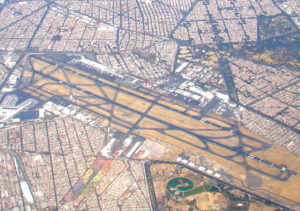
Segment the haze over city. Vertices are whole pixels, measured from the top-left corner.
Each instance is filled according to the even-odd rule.
[[[28,0],[2,0],[0,4],[0,210],[65,210],[138,211],[256,210],[300,210],[300,32],[300,2],[295,0]]]

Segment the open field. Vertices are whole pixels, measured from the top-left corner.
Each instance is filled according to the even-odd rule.
[[[228,150],[213,144],[208,144],[208,145],[214,154],[215,153],[216,155],[229,156],[234,156],[235,154],[235,152]]]
[[[139,124],[139,125],[141,128],[150,129],[167,129],[167,126],[163,124],[156,121],[152,120],[148,118],[143,118]]]
[[[228,124],[227,124],[224,122],[220,120],[213,118],[208,117],[204,117],[203,119],[213,123],[220,126],[228,128],[232,127]]]
[[[295,162],[299,162],[299,158],[279,147],[271,148],[270,142],[240,127],[233,121],[224,119],[214,114],[203,116],[194,109],[183,106],[171,104],[171,100],[161,99],[155,94],[146,95],[144,91],[134,90],[103,78],[93,76],[89,73],[66,64],[52,65],[52,58],[27,57],[33,68],[26,69],[24,75],[33,79],[29,85],[24,91],[44,101],[54,96],[59,96],[72,103],[92,112],[97,116],[105,117],[108,121],[103,121],[103,125],[109,125],[123,132],[130,132],[140,135],[153,141],[159,141],[174,147],[175,151],[170,150],[173,156],[164,155],[173,162],[180,153],[188,151],[195,155],[200,155],[212,161],[215,166],[228,168],[228,173],[245,184],[247,172],[253,172],[261,178],[261,189],[267,188],[273,196],[284,197],[293,201],[299,201],[300,191],[295,191],[296,186],[300,186],[299,167]],[[247,158],[250,154],[257,157],[257,159]],[[281,169],[282,165],[287,166],[284,173]],[[289,186],[291,191],[283,191]],[[194,119],[191,114],[198,116]],[[261,160],[267,161],[263,164]],[[238,133],[233,132],[238,129]]]
[[[206,146],[203,142],[196,137],[183,132],[184,131],[174,130],[166,130],[165,133],[177,138],[181,139],[183,138],[185,140],[189,140],[189,142],[196,146],[198,146],[202,148],[205,148]]]
[[[222,138],[218,139],[214,138],[214,142],[215,141],[224,145],[226,145],[232,147],[239,146],[240,142],[239,143],[239,138],[237,137],[232,137],[228,138]]]
[[[195,206],[198,210],[240,210],[240,208],[235,206],[241,203],[245,206],[245,210],[275,210],[277,205],[271,205],[258,200],[251,195],[244,193],[225,184],[220,182],[215,183],[210,180],[211,179],[200,173],[193,172],[188,169],[175,164],[167,164],[154,162],[149,167],[153,180],[153,184],[156,200],[157,198],[158,211],[164,205],[170,207],[171,209],[190,210],[188,209]],[[176,183],[180,179],[188,182],[190,188],[185,189],[181,189],[180,184]]]
[[[149,115],[156,118],[166,120],[171,124],[178,127],[192,129],[200,129],[198,128],[205,129],[217,129],[217,128],[210,125],[202,122],[198,120],[193,119],[187,116],[182,114],[166,108],[158,105],[154,105],[149,112]]]
[[[186,109],[181,106],[174,104],[173,104],[170,102],[168,102],[164,100],[159,100],[158,102],[162,104],[171,108],[172,110],[172,108],[178,110],[178,111],[182,111],[182,112],[186,110]]]

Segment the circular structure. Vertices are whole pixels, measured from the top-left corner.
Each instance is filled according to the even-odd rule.
[[[175,178],[169,181],[167,185],[167,191],[173,195],[176,196],[180,196],[182,197],[184,192],[188,191],[189,190],[193,189],[194,185],[193,184],[189,179],[185,178],[184,178],[178,177],[180,178]]]

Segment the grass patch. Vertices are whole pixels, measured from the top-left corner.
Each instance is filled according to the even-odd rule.
[[[184,192],[184,196],[191,196],[199,193],[206,192],[210,191],[210,190],[213,186],[209,184],[205,185],[204,185],[196,188],[189,191]]]

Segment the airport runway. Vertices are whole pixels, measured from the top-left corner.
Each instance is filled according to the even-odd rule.
[[[42,73],[41,70],[35,70],[32,65],[31,73],[34,73],[32,79],[37,75],[52,81],[57,84],[64,87],[68,87],[72,90],[80,92],[95,99],[98,99],[111,105],[114,107],[120,108],[138,116],[138,118],[133,122],[127,122],[127,128],[131,132],[135,133],[135,131],[144,129],[139,126],[139,123],[144,119],[149,119],[167,127],[167,128],[154,129],[157,131],[172,138],[182,141],[181,142],[211,153],[215,153],[207,144],[212,144],[230,151],[235,154],[230,156],[217,155],[223,158],[243,166],[247,170],[254,170],[260,173],[281,181],[287,180],[290,176],[296,173],[288,169],[282,170],[284,166],[275,164],[269,161],[261,159],[251,154],[251,152],[260,151],[265,149],[265,147],[270,147],[265,143],[243,134],[238,129],[234,129],[234,125],[232,125],[228,128],[202,120],[202,115],[197,116],[188,114],[184,111],[180,111],[169,107],[159,102],[159,98],[152,99],[143,97],[143,94],[135,94],[136,90],[132,92],[123,88],[118,84],[111,82],[106,83],[104,79],[100,81],[97,78],[82,74],[82,70],[77,72],[72,67],[72,70],[61,64],[57,65],[53,62],[44,59],[37,56],[32,56],[27,59],[33,58],[48,63],[49,65],[58,66],[51,73],[47,74]],[[227,146],[212,139],[217,137],[208,137],[198,134],[192,129],[181,126],[168,120],[168,116],[161,116],[153,115],[151,111],[154,108],[174,112],[183,117],[191,121],[200,121],[205,124],[216,127],[219,131],[231,131],[236,136],[250,139],[259,143],[263,143],[262,147],[251,147],[251,151],[246,152],[244,149],[245,144],[241,141],[239,146],[235,147]],[[83,88],[82,87],[72,83],[68,80],[63,81],[63,79],[54,77],[52,76],[56,69],[62,70],[69,74],[73,74],[86,80],[91,81],[100,88],[103,87],[108,87],[116,92],[115,97],[120,94],[130,95],[135,99],[142,100],[147,105],[143,111],[139,109],[122,102],[118,101],[110,96],[109,97],[99,93],[99,94]],[[276,175],[269,174],[262,170],[249,165],[246,161],[247,157],[255,161],[263,163],[273,168],[278,169],[280,173]],[[193,143],[186,138],[181,138],[173,136],[165,131],[179,131],[189,136],[196,137],[201,143],[200,145]],[[116,124],[120,124],[121,119],[114,115],[113,111],[109,109],[107,110],[110,116],[105,116]],[[241,163],[234,160],[234,158],[241,155],[245,161]],[[126,128],[126,123],[121,125]],[[42,87],[37,87],[44,91]],[[86,101],[87,105],[90,102]],[[51,92],[49,93],[53,94],[55,93]],[[85,109],[90,109],[85,107]]]

